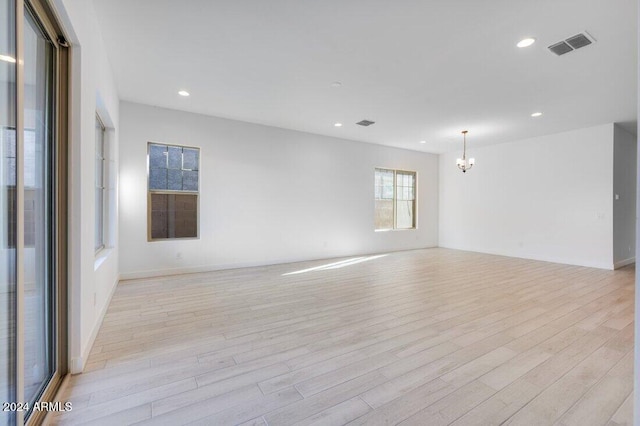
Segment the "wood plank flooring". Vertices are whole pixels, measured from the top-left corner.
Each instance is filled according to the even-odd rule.
[[[634,268],[609,271],[443,249],[427,249],[393,253],[380,257],[318,261],[120,282],[83,374],[72,376],[58,400],[73,402],[73,410],[48,418],[52,424],[255,425],[340,425],[344,424],[461,425],[632,425]]]

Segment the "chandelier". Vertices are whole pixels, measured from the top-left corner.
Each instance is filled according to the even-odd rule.
[[[457,159],[456,163],[458,168],[464,173],[468,170],[472,168],[475,163],[475,159],[470,157],[467,161],[466,154],[466,134],[469,132],[466,130],[462,132],[464,141],[463,144],[463,157]]]

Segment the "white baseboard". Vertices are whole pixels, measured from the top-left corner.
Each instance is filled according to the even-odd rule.
[[[325,257],[277,259],[260,262],[243,262],[228,264],[223,264],[205,265],[186,267],[157,269],[120,273],[120,280],[129,280],[160,277],[167,276],[194,273],[206,272],[253,267],[277,265],[282,264],[326,260],[355,256],[367,256],[380,254],[383,252],[370,252],[366,253],[333,253]],[[432,245],[419,247],[387,251],[383,253],[388,253],[406,251],[433,248],[438,246]]]
[[[103,321],[116,289],[120,280],[120,276],[118,276],[115,281],[103,306],[98,316],[98,320],[95,324],[88,341],[82,353],[82,356],[77,358],[73,358],[69,367],[71,374],[78,374],[83,372],[88,359],[99,331],[102,325]]]
[[[635,263],[635,257],[630,258],[626,259],[614,263],[614,269],[619,269],[625,266]]]
[[[234,269],[250,267],[265,266],[271,264],[255,262],[257,263],[242,263],[222,265],[206,265],[186,267],[146,270],[124,273],[121,274],[121,280],[129,280],[159,277],[193,273],[208,272],[220,270]]]
[[[478,248],[449,246],[445,245],[441,245],[440,247],[449,249],[494,255],[515,258],[538,261],[567,265],[571,265],[610,270],[614,269],[613,263],[605,262],[604,263],[589,261],[585,261],[582,259],[568,258],[564,258],[526,253],[519,253],[511,251],[504,251]]]

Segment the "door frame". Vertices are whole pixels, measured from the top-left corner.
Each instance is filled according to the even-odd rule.
[[[15,33],[17,62],[16,77],[16,132],[17,154],[21,160],[17,162],[16,201],[17,205],[16,274],[17,315],[16,330],[16,396],[19,401],[24,395],[24,248],[24,70],[24,31],[25,7],[29,10],[54,46],[54,99],[52,119],[53,133],[55,139],[52,153],[53,177],[52,209],[55,216],[54,227],[51,235],[53,242],[52,276],[54,280],[54,299],[53,304],[55,308],[53,329],[54,335],[53,349],[54,369],[52,376],[39,397],[39,401],[53,401],[55,396],[68,372],[68,162],[70,106],[70,50],[63,31],[50,4],[45,0],[15,0]],[[41,424],[48,412],[31,408],[30,413],[16,412],[16,424],[36,425]]]

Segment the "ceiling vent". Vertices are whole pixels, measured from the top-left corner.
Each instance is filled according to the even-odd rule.
[[[376,122],[372,121],[364,119],[359,122],[355,123],[358,125],[363,126],[369,126],[375,123]]]
[[[572,51],[573,49],[570,45],[563,41],[560,42],[548,47],[550,51],[554,53],[559,56],[567,53]]]
[[[586,31],[575,35],[563,41],[554,44],[548,47],[549,50],[558,56],[563,55],[572,51],[589,45],[596,41]]]
[[[585,34],[581,33],[581,34],[576,35],[566,40],[566,44],[567,42],[573,49],[577,49],[593,43],[592,42]]]

